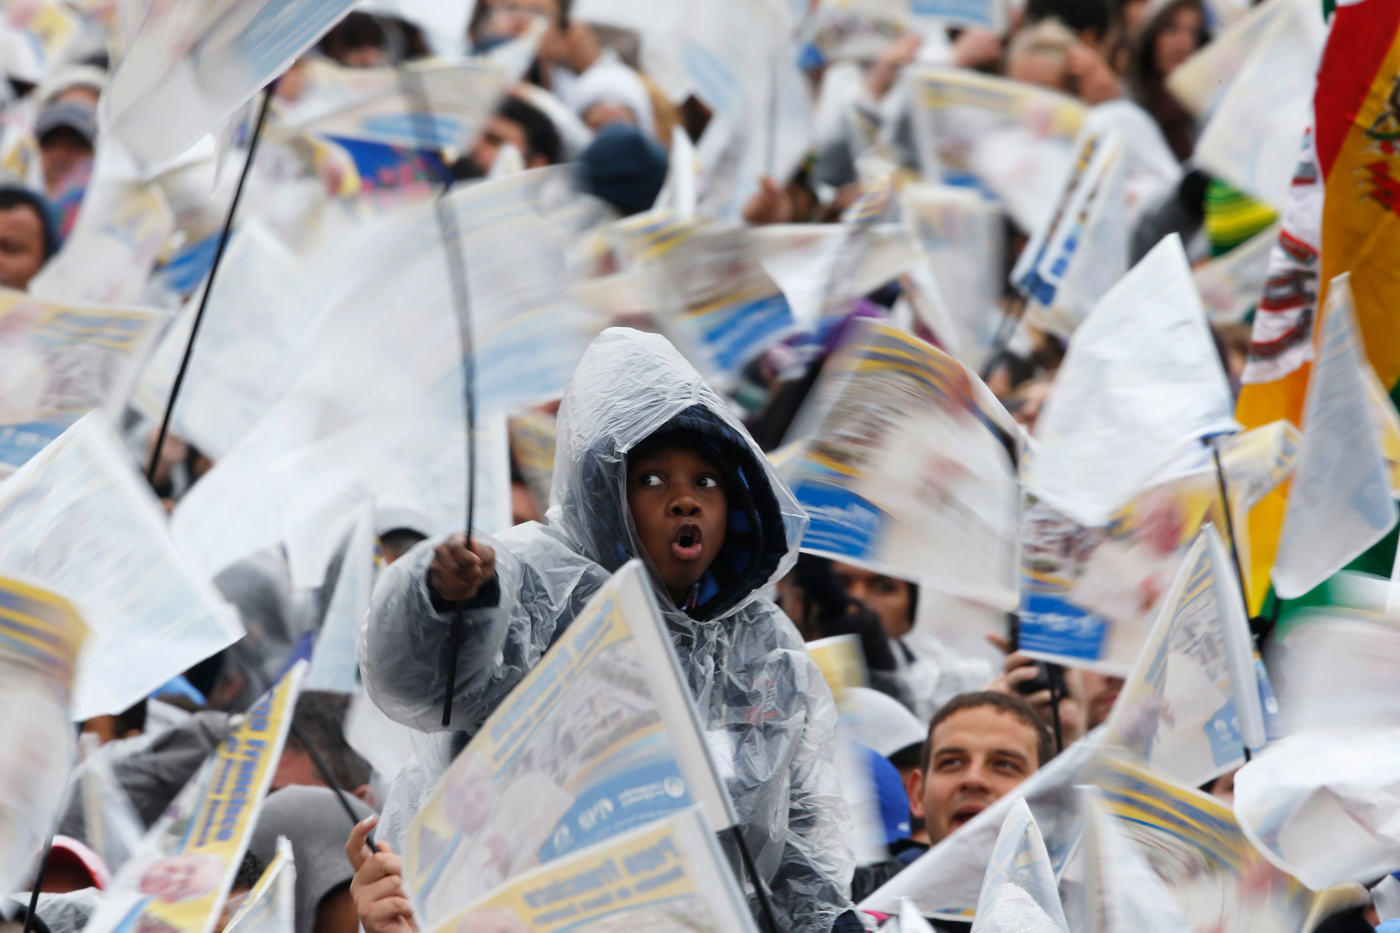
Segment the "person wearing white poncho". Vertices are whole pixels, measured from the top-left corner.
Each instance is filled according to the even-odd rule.
[[[720,762],[749,846],[772,895],[784,931],[824,933],[849,906],[847,894],[853,866],[847,814],[832,757],[836,713],[834,700],[794,626],[761,591],[792,568],[807,520],[791,493],[719,397],[664,338],[615,327],[594,340],[569,383],[559,412],[556,463],[548,523],[516,526],[491,543],[496,549],[495,576],[468,607],[458,655],[451,733],[439,731],[446,684],[441,662],[452,611],[431,586],[429,572],[440,538],[423,542],[384,572],[360,636],[360,664],[368,694],[390,718],[432,736],[419,736],[417,762],[407,765],[389,796],[381,836],[398,852],[402,829],[457,750],[538,660],[610,574],[634,557],[645,560],[683,670],[714,747],[732,749],[732,761]],[[643,547],[626,501],[628,455],[641,445],[674,444],[697,450],[726,476],[728,522],[722,547],[679,607]]]

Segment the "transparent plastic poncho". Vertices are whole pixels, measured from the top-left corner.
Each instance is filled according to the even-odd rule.
[[[525,523],[490,541],[497,550],[498,606],[468,610],[458,651],[451,728],[471,734],[531,668],[607,578],[631,557],[646,559],[626,505],[626,454],[652,435],[676,431],[711,447],[738,493],[732,495],[726,543],[700,586],[698,605],[683,613],[659,583],[654,589],[712,747],[732,760],[721,762],[743,830],[785,931],[823,931],[849,906],[848,891],[854,864],[849,844],[850,824],[833,759],[835,702],[795,627],[762,592],[792,568],[807,519],[794,497],[724,403],[665,338],[613,327],[595,339],[570,380],[560,409],[554,478],[547,524]],[[387,569],[376,586],[372,608],[360,630],[359,659],[368,695],[390,718],[438,738],[419,735],[417,760],[404,768],[385,808],[383,837],[392,845],[451,757],[452,734],[439,731],[446,684],[441,661],[450,631],[450,616],[434,610],[427,572],[439,539],[429,539]]]

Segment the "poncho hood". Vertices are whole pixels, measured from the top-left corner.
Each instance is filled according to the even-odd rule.
[[[725,545],[699,583],[698,600],[686,613],[698,621],[721,620],[745,606],[792,567],[808,520],[794,496],[737,419],[691,366],[665,338],[625,328],[610,328],[591,344],[568,384],[558,415],[555,470],[547,524],[569,538],[581,553],[613,573],[632,557],[647,561],[626,503],[627,454],[646,441],[672,438],[707,455],[725,473],[729,504]],[[675,605],[653,572],[658,598],[669,611]]]

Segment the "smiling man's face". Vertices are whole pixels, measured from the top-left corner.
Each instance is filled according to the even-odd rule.
[[[933,729],[927,770],[914,779],[910,805],[914,816],[924,820],[932,844],[936,844],[1029,777],[1039,766],[1036,730],[1013,715],[990,705],[957,710]]]

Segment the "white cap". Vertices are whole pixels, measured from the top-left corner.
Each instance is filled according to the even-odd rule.
[[[403,529],[412,530],[429,537],[433,535],[433,524],[421,510],[411,505],[399,502],[390,502],[380,503],[376,502],[375,513],[375,535],[382,535],[392,530]]]
[[[42,101],[47,102],[62,92],[74,88],[87,88],[100,95],[105,87],[108,75],[105,69],[91,65],[74,63],[60,66],[41,84],[39,96]]]
[[[859,717],[858,741],[881,756],[887,757],[911,745],[924,743],[928,732],[915,715],[896,699],[871,688],[853,687],[846,690],[846,696]]]

